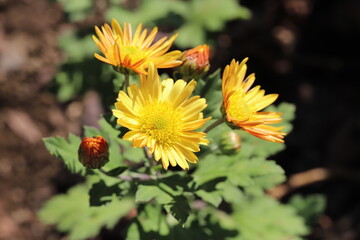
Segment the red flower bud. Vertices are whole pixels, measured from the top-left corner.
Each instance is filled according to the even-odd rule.
[[[92,169],[96,169],[100,168],[106,164],[109,160],[109,148],[108,144],[104,138],[100,136],[96,136],[98,137],[87,137],[83,139],[79,147],[78,152],[78,158],[81,163],[86,167],[88,167]]]
[[[184,63],[180,66],[179,71],[184,77],[186,79],[196,78],[200,78],[205,75],[208,71],[210,66],[209,59],[209,46],[207,45],[201,45],[194,48],[188,50],[184,52],[180,60]]]

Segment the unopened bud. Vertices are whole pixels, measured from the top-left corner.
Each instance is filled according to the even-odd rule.
[[[180,60],[184,63],[179,67],[179,71],[183,76],[184,79],[191,79],[195,78],[196,79],[200,78],[205,75],[208,71],[210,66],[209,61],[209,46],[207,45],[201,45],[194,48],[188,50],[184,52]]]
[[[83,139],[79,147],[78,152],[78,158],[81,163],[86,167],[93,169],[97,169],[100,168],[106,164],[109,160],[109,149],[107,141],[102,137],[100,136],[96,136],[98,137],[87,137]]]
[[[241,143],[241,138],[239,134],[238,134],[234,131],[228,131],[224,133],[223,133],[220,140],[220,146],[219,146],[222,152],[226,154],[234,154],[239,152],[240,151]]]

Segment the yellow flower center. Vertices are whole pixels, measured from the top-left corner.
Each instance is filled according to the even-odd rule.
[[[166,148],[170,146],[176,142],[181,132],[182,126],[182,121],[183,113],[178,109],[174,109],[169,103],[163,102],[157,102],[145,106],[140,112],[142,113],[139,118],[139,122],[141,126],[141,132],[153,139],[159,144]]]
[[[244,99],[244,94],[240,91],[238,91],[229,97],[229,105],[227,111],[228,114],[233,118],[240,121],[244,121],[249,119],[253,114],[253,112]]]
[[[120,49],[120,55],[122,60],[124,60],[127,55],[128,55],[131,60],[131,64],[133,64],[145,58],[145,55],[143,51],[137,47],[131,46],[121,46]]]

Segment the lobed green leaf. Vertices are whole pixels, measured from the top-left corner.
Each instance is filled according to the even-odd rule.
[[[79,162],[78,157],[78,149],[81,141],[79,137],[69,133],[68,142],[62,137],[56,136],[58,137],[51,137],[43,139],[45,146],[52,155],[59,158],[63,160],[68,170],[73,173],[77,173],[83,175],[86,173],[86,168]]]
[[[56,224],[57,229],[62,232],[69,232],[69,240],[82,239],[87,239],[96,236],[100,231],[102,227],[110,228],[114,227],[121,217],[125,216],[134,206],[133,200],[129,198],[125,198],[120,200],[114,197],[109,204],[98,207],[90,207],[89,202],[88,188],[84,185],[77,185],[69,190],[66,194],[57,195],[48,201],[39,212],[39,217],[44,223],[51,224]]]

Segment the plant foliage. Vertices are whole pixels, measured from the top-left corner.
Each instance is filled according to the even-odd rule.
[[[94,137],[99,135],[107,140],[109,149],[109,162],[100,169],[86,169],[78,160],[78,150],[81,138],[70,133],[67,139],[60,137],[44,138],[44,144],[50,153],[64,162],[64,165],[70,172],[84,176],[85,183],[70,188],[67,193],[56,196],[49,200],[39,212],[40,219],[46,223],[55,225],[58,230],[68,234],[69,239],[87,239],[98,235],[102,228],[112,229],[121,219],[125,219],[121,229],[124,239],[204,239],[275,240],[300,239],[308,233],[308,226],[314,223],[324,208],[324,199],[320,196],[304,198],[298,196],[293,198],[289,204],[282,204],[266,195],[266,191],[285,181],[284,171],[275,161],[271,160],[272,156],[285,148],[284,144],[273,143],[262,140],[240,130],[232,130],[225,124],[219,125],[207,134],[210,144],[197,153],[199,160],[198,164],[192,164],[189,171],[181,171],[178,167],[165,172],[155,161],[144,154],[143,149],[132,147],[130,142],[121,139],[127,130],[117,126],[114,118],[104,115],[99,122],[100,129],[84,125],[84,137]],[[127,1],[110,0],[104,14],[109,21],[113,16],[120,16],[120,21],[127,21],[133,24],[142,22],[149,26],[170,24],[167,29],[177,29],[179,36],[176,43],[181,47],[193,46],[206,42],[208,32],[221,31],[229,20],[249,18],[250,12],[233,0],[198,0],[180,1],[142,0],[131,9],[125,6]],[[114,102],[118,91],[123,88],[125,76],[113,72],[110,66],[99,64],[92,59],[95,44],[90,43],[90,31],[85,29],[80,33],[73,30],[63,33],[59,39],[59,45],[66,55],[67,61],[61,68],[55,79],[55,91],[60,101],[68,101],[91,88],[97,89],[106,105]],[[203,79],[199,79],[195,93],[206,99],[208,106],[204,111],[205,117],[212,116],[213,120],[209,121],[204,129],[223,116],[220,109],[222,103],[221,84],[221,70],[219,69]],[[68,22],[84,21],[89,14],[93,14],[96,7],[95,1],[85,0],[78,1],[58,0],[63,6]],[[292,129],[291,121],[295,118],[295,105],[283,102],[277,106],[273,105],[266,110],[282,113],[284,132],[289,133]],[[222,132],[233,131],[240,136],[241,142],[239,151],[222,152]],[[132,76],[129,83],[138,83],[138,77]]]

